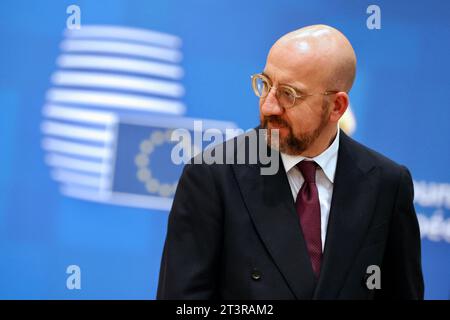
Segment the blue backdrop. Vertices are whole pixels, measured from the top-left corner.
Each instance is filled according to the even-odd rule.
[[[450,26],[449,21],[450,1],[312,1],[290,0],[212,1],[204,0],[182,1],[169,0],[159,1],[122,0],[100,1],[2,1],[0,5],[0,160],[0,298],[61,299],[154,299],[156,292],[159,266],[171,198],[181,167],[167,162],[169,131],[180,126],[192,131],[192,118],[209,119],[212,127],[235,126],[246,129],[258,124],[258,104],[250,86],[250,75],[262,70],[269,47],[282,34],[305,25],[323,23],[339,28],[352,42],[358,57],[357,79],[350,95],[356,125],[353,137],[410,168],[415,182],[415,203],[421,226],[426,299],[448,299],[450,295],[450,134],[448,101],[450,65]],[[81,9],[81,35],[67,30],[67,7],[74,4]],[[69,290],[66,285],[68,265],[78,265],[81,271],[81,290]],[[381,10],[381,29],[368,29],[366,8],[375,3]],[[100,36],[94,25],[108,25]]]

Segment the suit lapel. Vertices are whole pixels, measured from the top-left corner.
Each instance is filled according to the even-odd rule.
[[[368,163],[364,163],[362,158],[354,155],[355,150],[351,148],[352,141],[341,130],[341,136],[332,199],[320,276],[314,295],[314,299],[333,299],[337,298],[359,249],[370,222],[375,206],[378,170]]]
[[[341,131],[340,136],[340,143],[328,226],[320,277],[316,280],[312,268],[287,177],[281,159],[279,171],[274,175],[261,175],[260,171],[261,165],[232,165],[234,172],[245,203],[256,229],[269,253],[297,299],[333,299],[337,298],[359,249],[365,234],[369,226],[375,206],[378,175],[378,168],[374,167],[361,156],[355,155],[357,148],[351,145],[355,143]]]
[[[260,175],[260,165],[234,165],[233,167],[243,198],[255,227],[260,237],[291,290],[298,299],[311,299],[316,286],[316,282],[294,205],[294,201],[283,165],[280,158],[280,167],[276,175]]]

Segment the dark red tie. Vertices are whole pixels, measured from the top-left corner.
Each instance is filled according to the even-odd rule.
[[[296,203],[296,209],[300,219],[301,226],[314,273],[319,278],[322,256],[321,227],[321,221],[320,206],[317,186],[315,180],[316,170],[317,164],[312,161],[302,161],[297,165],[305,180],[297,196]]]

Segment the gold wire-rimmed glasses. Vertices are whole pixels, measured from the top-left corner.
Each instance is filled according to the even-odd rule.
[[[327,91],[323,93],[313,94],[299,94],[297,90],[287,85],[279,85],[276,89],[276,96],[280,104],[283,108],[288,109],[294,107],[296,103],[297,99],[302,99],[309,96],[322,95],[329,95],[334,94],[340,91]],[[252,82],[252,87],[254,92],[257,97],[262,98],[266,97],[269,93],[273,86],[269,78],[262,73],[258,73],[251,76]]]

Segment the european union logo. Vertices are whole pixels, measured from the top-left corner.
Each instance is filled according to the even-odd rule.
[[[60,191],[66,196],[112,204],[166,210],[170,208],[182,167],[173,163],[170,156],[174,143],[170,139],[171,131],[180,128],[193,130],[193,119],[184,118],[186,107],[181,100],[185,90],[180,81],[184,73],[182,67],[178,65],[182,57],[180,49],[181,39],[173,35],[150,30],[116,26],[93,25],[89,26],[83,25],[80,29],[66,30],[65,38],[61,44],[61,54],[57,60],[58,70],[51,75],[53,87],[48,90],[43,113],[45,118],[41,126],[44,136],[42,146],[46,152],[46,163],[50,166],[52,178],[60,183]],[[211,121],[216,127],[237,128],[232,122]]]

